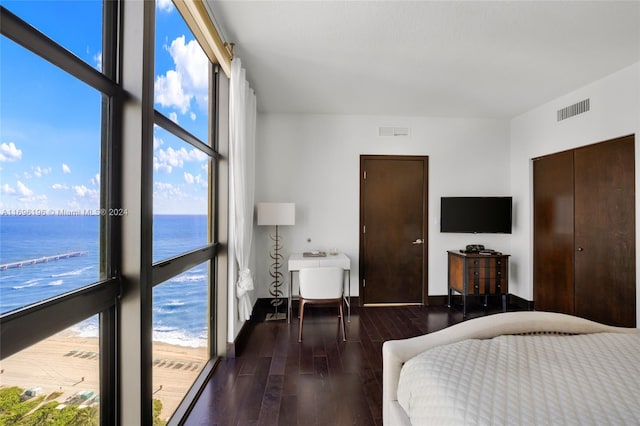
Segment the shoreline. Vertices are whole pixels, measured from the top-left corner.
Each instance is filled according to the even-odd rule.
[[[99,343],[97,337],[82,337],[70,331],[63,331],[20,352],[0,362],[0,387],[17,386],[26,390],[32,388],[40,388],[41,395],[47,396],[54,392],[63,392],[55,400],[63,403],[67,400],[71,400],[80,393],[88,391],[93,392],[92,398],[99,395]],[[173,413],[203,367],[207,359],[207,347],[190,347],[174,345],[161,342],[153,342],[153,365],[152,370],[154,398],[162,401],[163,407],[160,418],[167,420]]]

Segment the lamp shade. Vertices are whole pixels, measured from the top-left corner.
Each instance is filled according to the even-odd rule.
[[[257,225],[295,225],[295,203],[257,203]]]

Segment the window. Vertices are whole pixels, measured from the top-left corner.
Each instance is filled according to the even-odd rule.
[[[37,415],[52,419],[52,409],[74,424],[110,424],[115,410],[114,365],[115,302],[119,292],[119,282],[114,273],[112,231],[116,229],[119,212],[112,208],[116,200],[112,187],[102,178],[115,163],[112,158],[112,138],[116,128],[113,118],[117,111],[118,84],[108,76],[114,75],[112,67],[104,67],[103,57],[116,57],[112,36],[103,39],[103,22],[113,22],[117,3],[92,1],[78,3],[54,2],[9,2],[0,4],[0,85],[2,89],[0,100],[0,168],[2,172],[0,208],[0,325],[2,332],[0,351],[4,384],[10,383]]]
[[[27,1],[21,0],[3,0],[2,5],[44,34],[58,43],[65,49],[91,66],[102,71],[102,58],[103,8],[101,0],[69,1],[34,0]],[[2,86],[3,93],[8,86]]]
[[[214,153],[209,147],[209,95],[211,91],[210,62],[193,35],[172,3],[158,1],[156,13],[156,36],[154,94],[154,103],[156,110],[156,125],[154,129],[154,156],[153,160],[154,178],[153,207],[154,215],[153,230],[153,258],[155,262],[172,257],[203,246],[210,243],[209,232],[209,212],[211,188],[210,171]]]
[[[154,3],[121,0],[45,1],[0,1],[0,173],[0,314],[2,383],[17,387],[10,396],[38,405],[56,406],[74,420],[70,424],[151,424],[184,414],[188,403],[213,367],[215,320],[214,304],[216,265],[217,175],[218,159],[214,111],[217,74],[170,0]],[[154,67],[148,67],[154,36],[158,46]],[[148,389],[152,380],[162,391]],[[152,16],[156,16],[159,29],[155,32]],[[40,375],[45,367],[52,377]],[[164,410],[153,413],[161,402]]]
[[[179,13],[174,7],[158,1],[156,11],[156,35],[154,91],[155,121],[153,144],[153,249],[154,275],[153,302],[153,375],[154,398],[162,403],[161,419],[166,420],[172,416],[198,376],[209,357],[211,329],[210,319],[210,293],[213,283],[210,258],[215,254],[215,244],[212,226],[216,207],[213,192],[217,154],[212,148],[213,133],[210,129],[210,96],[214,96],[212,65]]]
[[[155,109],[164,115],[197,138],[202,141],[208,141],[209,137],[210,76],[209,74],[210,64],[209,60],[191,31],[185,23],[180,14],[170,1],[157,1],[156,18],[154,95]]]
[[[153,379],[154,399],[161,401],[162,409],[159,419],[166,420],[172,415],[208,360],[208,340],[209,332],[208,309],[208,261],[170,279],[166,282],[153,287]]]
[[[99,362],[98,317],[94,316],[85,322],[78,324],[37,343],[3,360],[0,364],[3,385],[0,389],[0,399],[12,405],[4,406],[0,414],[0,424],[54,424],[97,425],[100,417],[100,373]]]
[[[154,179],[153,206],[154,210],[153,231],[153,256],[154,262],[169,258],[206,245],[210,242],[208,237],[209,177],[210,159],[208,155],[156,125],[154,133]]]
[[[0,47],[0,61],[3,65],[0,81],[2,92],[0,99],[0,158],[2,170],[0,235],[2,240],[0,247],[0,272],[2,279],[0,290],[0,312],[4,313],[92,283],[104,278],[100,270],[100,216],[101,114],[102,94],[76,78],[38,57],[22,47],[3,37]]]

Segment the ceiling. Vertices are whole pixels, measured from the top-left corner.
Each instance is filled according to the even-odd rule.
[[[598,1],[492,1],[217,1],[207,0],[216,25],[226,41],[235,43],[235,55],[240,58],[258,98],[258,111],[265,113],[310,113],[511,118],[640,60],[640,1]]]

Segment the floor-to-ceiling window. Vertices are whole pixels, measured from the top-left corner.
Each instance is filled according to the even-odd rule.
[[[155,25],[145,24],[141,15],[127,14],[126,1],[1,1],[0,6],[0,321],[0,400],[0,424],[54,422],[61,424],[122,424],[122,410],[150,412],[158,424],[185,413],[195,385],[214,355],[215,312],[213,306],[216,279],[217,213],[216,71],[171,2],[158,2],[153,13]],[[122,129],[134,120],[125,104],[142,96],[141,111],[154,118],[148,124],[153,146],[142,151],[140,164],[152,164],[152,179],[144,179],[144,167],[131,167],[124,158],[141,140]],[[157,41],[152,51],[156,66],[147,66],[144,52],[122,53],[131,39],[120,25],[144,29],[140,37]],[[121,335],[148,323],[150,339],[139,344],[154,355],[146,363],[135,365],[136,356]],[[152,391],[130,401],[120,396],[125,368],[140,371],[136,380],[152,382]],[[122,78],[131,61],[146,73],[156,93],[130,93]],[[153,197],[150,220],[141,205],[127,204],[131,184]],[[151,304],[136,317],[121,306],[131,300]],[[144,263],[132,274],[124,258],[134,251]],[[150,225],[150,238],[130,238],[130,233],[145,235],[147,221]]]
[[[171,417],[209,358],[210,318],[213,305],[210,289],[214,273],[210,256],[201,256],[215,248],[214,216],[215,206],[214,192],[217,158],[215,134],[212,130],[215,97],[214,68],[176,8],[169,2],[158,2],[155,16],[154,128],[153,139],[153,238],[154,286],[152,295],[153,305],[153,394],[162,404],[161,418]]]
[[[0,398],[4,403],[0,415],[2,424],[34,424],[39,423],[93,424],[114,422],[115,371],[111,368],[115,355],[115,312],[119,286],[113,252],[118,227],[117,190],[105,176],[115,167],[112,152],[117,131],[113,118],[119,94],[114,68],[117,40],[105,30],[116,21],[117,4],[96,1],[78,2],[35,2],[3,1],[1,5],[0,74],[0,293],[1,337]]]

